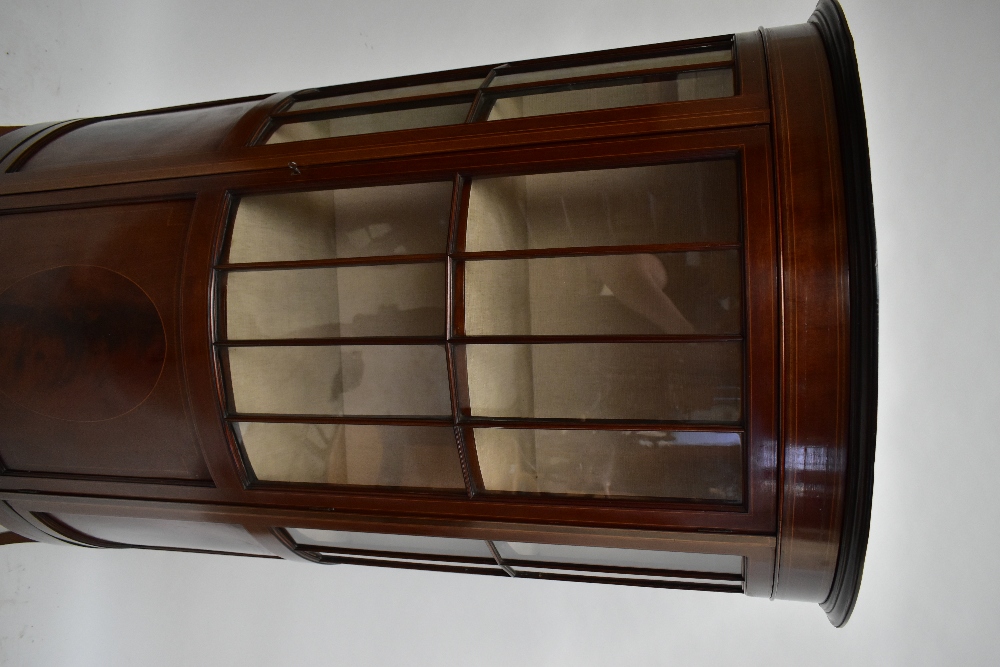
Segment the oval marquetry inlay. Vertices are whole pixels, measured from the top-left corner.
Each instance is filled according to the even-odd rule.
[[[34,273],[13,284],[0,295],[0,392],[22,407],[53,418],[75,421],[101,421],[128,413],[148,397],[159,378],[164,363],[166,344],[162,322],[154,304],[140,287],[119,273],[96,266],[65,266]]]

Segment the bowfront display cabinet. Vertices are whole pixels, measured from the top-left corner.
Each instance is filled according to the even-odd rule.
[[[716,591],[821,603],[836,625],[846,622],[857,594],[867,538],[874,454],[876,309],[874,239],[866,132],[853,44],[838,5],[824,0],[807,24],[728,36],[489,66],[95,119],[10,128],[0,138],[0,521],[23,538],[96,547],[172,549],[307,561]]]

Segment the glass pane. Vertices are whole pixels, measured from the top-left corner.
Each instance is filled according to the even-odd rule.
[[[272,423],[244,422],[233,425],[236,436],[240,439],[257,479],[264,481],[273,481],[401,487],[424,487],[448,489],[465,489],[454,432],[451,427]]]
[[[517,576],[547,579],[575,579],[579,578],[588,581],[596,579],[602,583],[613,584],[618,584],[646,582],[652,583],[667,582],[682,582],[686,584],[702,584],[710,586],[716,586],[721,585],[730,587],[734,592],[740,590],[740,583],[730,581],[721,581],[709,575],[700,577],[694,576],[658,576],[654,574],[641,574],[619,573],[607,574],[591,571],[552,567],[542,567],[517,565],[511,568]]]
[[[475,91],[482,82],[481,78],[461,80],[371,91],[332,96],[309,100],[296,101],[288,110],[293,111],[320,109],[328,107],[381,101],[402,98],[462,91]]]
[[[472,184],[467,220],[466,250],[472,252],[566,247],[659,244],[686,242],[737,242],[739,238],[739,192],[736,160],[726,159],[698,162],[599,170],[525,175],[478,179]]]
[[[625,72],[629,72],[706,63],[723,62],[731,60],[731,49],[727,47],[722,49],[699,51],[692,53],[667,55],[645,58],[538,71],[506,74],[500,69],[489,87],[496,87],[562,79]]]
[[[742,344],[738,342],[716,343],[654,343],[506,344],[466,346],[471,415],[484,417],[675,420],[723,423],[735,423],[741,418]]]
[[[465,326],[467,335],[562,335],[691,334],[695,333],[736,334],[742,329],[740,257],[737,250],[724,251],[471,261],[465,263]]]
[[[286,529],[298,545],[306,546],[310,545],[350,549],[421,554],[492,558],[492,553],[484,541],[468,539],[409,535],[400,535],[290,528]]]
[[[740,434],[711,432],[549,430],[476,428],[473,436],[485,490],[495,491],[581,495],[603,497],[638,497],[683,498],[739,502],[742,498],[742,451]]]
[[[737,555],[689,553],[631,549],[543,544],[494,541],[495,545],[503,560],[545,562],[602,566],[647,568],[730,574],[742,574],[742,557]]]
[[[443,347],[429,345],[420,346],[378,345],[374,346],[312,346],[238,347],[228,348],[231,386],[235,412],[247,414],[377,415],[401,415],[449,416],[451,411],[445,351]]]
[[[653,81],[621,80],[573,84],[560,89],[496,98],[485,120],[491,121],[583,111],[726,97],[734,95],[732,69],[688,71],[687,72]]]
[[[447,297],[447,271],[445,263],[419,263],[353,267],[333,267],[285,270],[245,271],[229,272],[226,278],[226,307],[227,335],[230,340],[249,339],[444,335]]]
[[[264,555],[273,555],[257,542],[241,525],[175,520],[69,514],[58,514],[55,518],[87,535],[107,541],[139,546],[163,547]]]
[[[381,111],[372,111],[367,113],[338,116],[326,119],[282,124],[267,139],[266,144],[274,144],[411,129],[458,124],[464,123],[471,107],[471,100],[460,103]]]
[[[312,260],[374,256],[445,253],[453,188],[451,181],[248,196],[241,198],[234,221],[229,258],[230,263]]]

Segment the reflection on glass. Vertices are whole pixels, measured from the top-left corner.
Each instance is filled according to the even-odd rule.
[[[417,554],[492,558],[492,553],[484,541],[470,539],[407,535],[398,535],[296,528],[286,529],[298,545],[307,546],[320,546],[336,548],[407,553]]]
[[[273,555],[257,542],[242,526],[230,524],[143,518],[71,514],[57,514],[56,518],[86,535],[107,541],[130,545],[187,549],[263,555]]]
[[[310,260],[374,256],[445,253],[452,195],[452,182],[438,182],[246,196],[241,199],[234,221],[229,258],[229,263]]]
[[[465,326],[467,335],[557,335],[739,333],[741,326],[741,289],[739,255],[735,249],[725,251],[468,261],[465,265]]]
[[[448,427],[241,422],[234,425],[234,431],[241,441],[257,480],[268,481],[454,489],[465,489],[453,429]]]
[[[578,495],[604,497],[646,497],[700,499],[737,502],[742,499],[742,450],[739,433],[723,433],[666,431],[551,430],[476,428],[474,434],[476,452],[485,489],[489,491]]]
[[[481,78],[452,81],[346,94],[331,96],[316,99],[296,101],[287,111],[297,111],[317,109],[322,109],[328,107],[356,104],[453,92],[470,91],[475,91],[482,82]]]
[[[537,174],[478,179],[473,181],[468,209],[466,249],[471,252],[566,247],[659,244],[687,242],[737,242],[739,238],[739,203],[736,160],[721,160],[574,172]]]
[[[599,75],[693,65],[706,63],[725,62],[731,60],[731,49],[727,47],[719,49],[697,51],[692,53],[665,55],[647,58],[551,69],[538,71],[505,73],[504,69],[497,70],[497,75],[490,84],[491,88],[503,86]]]
[[[431,345],[417,346],[392,345],[344,346],[318,346],[231,347],[227,349],[234,411],[245,414],[375,415],[401,415],[447,416],[451,413],[445,348]]]
[[[445,330],[446,292],[446,266],[443,262],[352,267],[332,267],[286,270],[244,271],[229,272],[226,279],[226,313],[228,338],[232,340],[247,339],[443,335]]]
[[[504,561],[526,561],[618,567],[629,567],[727,574],[742,574],[742,557],[736,555],[671,552],[647,550],[509,542],[493,542]]]
[[[349,115],[341,115],[326,119],[286,123],[279,126],[264,143],[275,144],[338,137],[459,124],[464,123],[471,106],[471,99],[460,103],[381,111],[371,110],[366,113],[353,113]]]
[[[730,69],[690,71],[649,81],[631,79],[581,83],[561,86],[555,90],[543,89],[536,93],[527,92],[523,94],[495,98],[486,119],[490,121],[604,109],[683,101],[728,97],[733,95],[733,75]]]
[[[675,420],[724,423],[735,423],[741,418],[742,343],[737,342],[692,343],[473,344],[465,347],[471,414],[484,417]]]

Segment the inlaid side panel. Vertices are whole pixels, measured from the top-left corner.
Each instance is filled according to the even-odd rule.
[[[192,204],[187,200],[0,216],[0,453],[6,474],[19,472],[205,480],[210,479],[186,416],[177,339],[177,317],[180,271]]]

